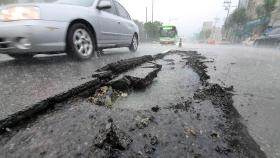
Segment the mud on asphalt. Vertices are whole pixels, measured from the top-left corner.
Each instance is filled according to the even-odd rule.
[[[86,78],[94,80],[76,89],[57,96],[16,114],[12,115],[4,120],[0,120],[1,133],[0,138],[0,157],[113,157],[188,157],[192,158],[215,157],[236,157],[261,158],[266,157],[264,153],[249,134],[246,127],[242,122],[242,118],[233,105],[234,86],[224,87],[218,84],[207,82],[210,77],[207,73],[207,58],[194,51],[170,51],[163,54],[129,59],[110,64],[98,70],[92,75]]]

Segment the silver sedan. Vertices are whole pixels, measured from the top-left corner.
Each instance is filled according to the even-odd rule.
[[[115,0],[46,0],[43,2],[39,0],[26,0],[31,2],[29,3],[20,3],[7,5],[0,7],[0,53],[9,55],[15,58],[30,58],[37,54],[46,54],[66,52],[72,57],[82,60],[88,59],[92,57],[96,51],[102,50],[107,48],[128,47],[131,52],[137,51],[138,45],[139,29],[123,6]]]

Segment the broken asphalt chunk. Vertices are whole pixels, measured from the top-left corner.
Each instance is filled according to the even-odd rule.
[[[118,97],[120,96],[120,92],[117,91],[112,88],[112,87],[111,87],[106,86],[102,87],[97,90],[96,91],[94,95],[94,96],[88,98],[89,102],[90,102],[97,105],[104,106],[109,107],[107,108],[112,108],[113,102],[115,102]]]
[[[232,150],[228,148],[224,147],[216,146],[215,151],[219,153],[220,154],[228,155],[228,154],[232,152]]]
[[[108,85],[115,89],[122,91],[126,91],[130,89],[131,87],[131,81],[125,76],[122,75],[118,77],[110,81],[109,81],[107,85]]]
[[[109,64],[102,68],[97,70],[97,72],[107,71],[111,71],[115,74],[118,74],[126,71],[130,69],[140,65],[146,62],[154,60],[152,59],[154,58],[150,55],[146,55],[146,56],[139,57],[128,59],[123,60],[113,63]]]
[[[115,79],[111,80],[107,85],[111,86],[115,89],[122,91],[126,91],[130,89],[140,89],[144,88],[152,83],[153,79],[156,78],[158,73],[161,69],[161,65],[153,64],[155,65],[151,66],[156,68],[146,68],[138,67],[132,70],[127,72],[120,76]]]
[[[215,133],[213,133],[210,135],[211,137],[217,139],[215,138],[219,138],[219,134],[214,132]]]
[[[151,109],[153,112],[157,112],[161,109],[160,108],[157,104],[157,106],[151,108]]]
[[[96,72],[93,74],[92,75],[93,78],[101,78],[102,79],[107,78],[111,78],[112,74],[113,75],[112,71],[104,71],[100,72]]]
[[[137,119],[136,127],[139,129],[143,129],[147,127],[154,118],[152,117],[139,117],[135,118]]]
[[[157,54],[153,56],[153,59],[156,60],[164,58],[164,56],[167,54],[161,53],[159,54]]]
[[[155,136],[154,135],[151,139],[150,144],[153,145],[157,145],[158,143],[158,138]]]
[[[155,148],[151,146],[146,144],[144,147],[144,149],[145,153],[149,154],[153,154],[156,150]]]
[[[184,131],[186,135],[186,137],[192,136],[196,137],[197,136],[197,132],[192,128],[188,128],[184,129]]]
[[[109,120],[104,129],[100,130],[100,131],[97,137],[96,135],[95,142],[95,146],[101,149],[111,148],[119,150],[126,150],[130,147],[129,146],[133,141],[130,136],[129,136],[124,132],[117,127],[114,123],[112,119],[110,122]]]

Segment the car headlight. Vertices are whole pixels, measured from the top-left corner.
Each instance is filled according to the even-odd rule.
[[[32,20],[39,19],[40,17],[40,11],[38,7],[32,6],[17,6],[13,7],[5,8],[1,10],[0,11],[0,20],[4,21],[8,21],[25,20]]]

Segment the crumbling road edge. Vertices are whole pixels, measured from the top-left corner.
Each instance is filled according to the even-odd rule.
[[[241,151],[246,157],[263,158],[267,157],[263,151],[262,151],[260,147],[250,135],[248,131],[246,126],[241,122],[242,117],[234,106],[233,95],[234,86],[227,87],[223,87],[218,84],[211,83],[207,82],[210,77],[207,73],[207,66],[203,60],[206,59],[204,56],[202,56],[196,52],[189,52],[190,57],[186,60],[188,60],[186,64],[190,66],[199,76],[203,86],[201,89],[198,89],[193,98],[198,101],[203,101],[210,100],[214,107],[222,111],[224,116],[222,116],[226,121],[226,125],[217,127],[227,133],[223,139],[227,142],[229,148],[220,147],[215,149],[218,152],[227,154],[227,152],[231,152],[234,150]]]

